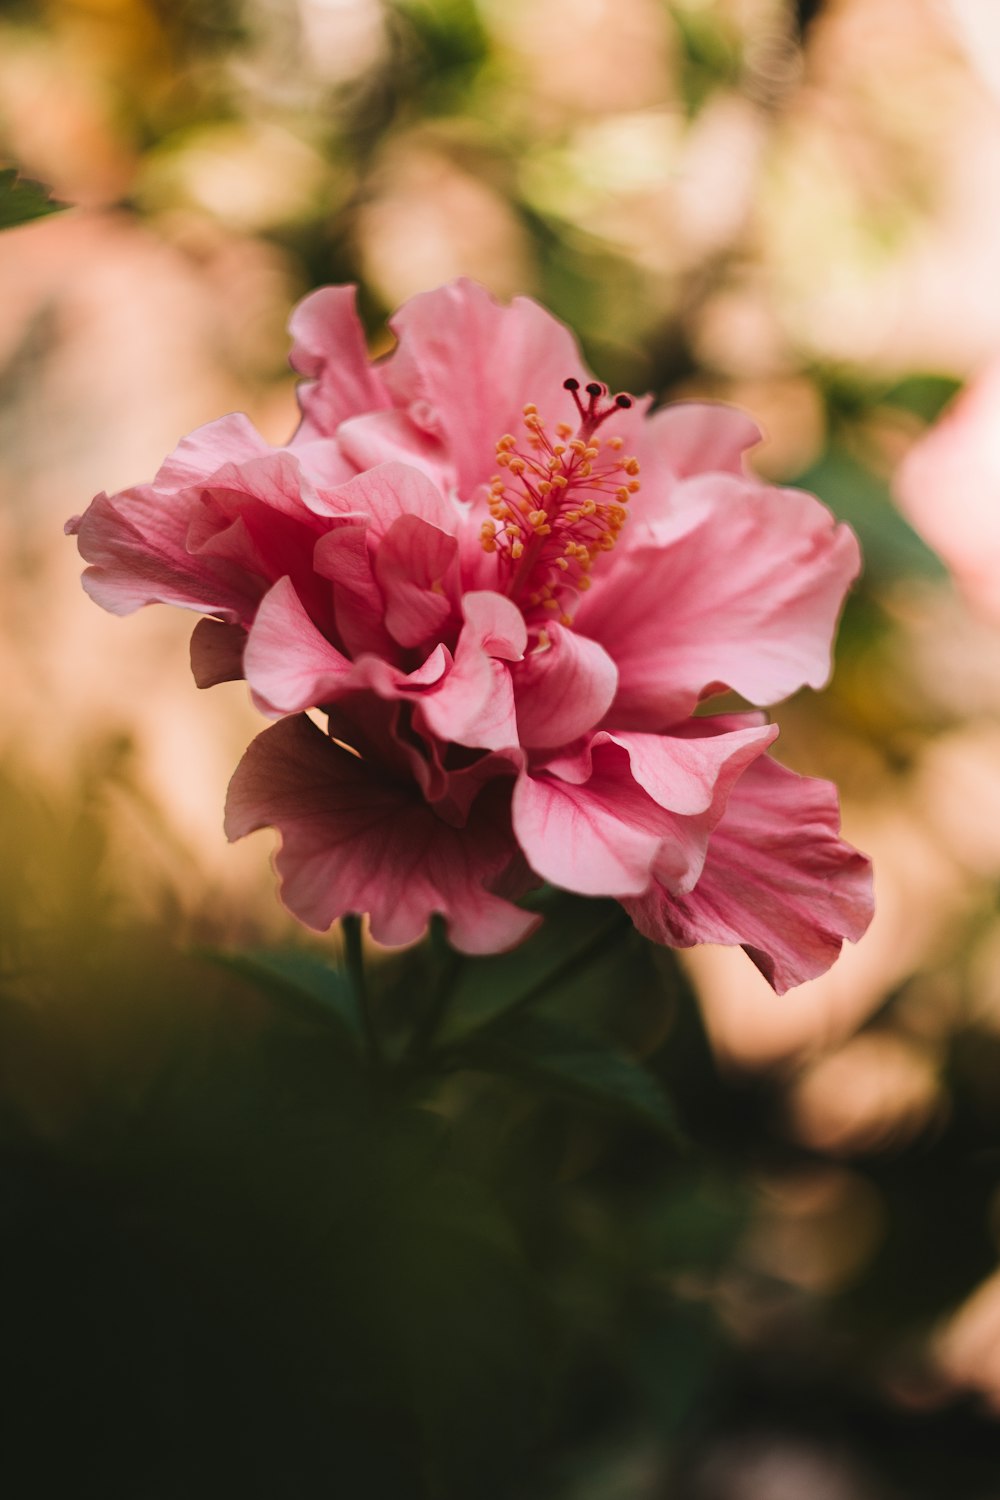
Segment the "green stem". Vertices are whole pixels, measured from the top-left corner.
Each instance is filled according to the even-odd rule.
[[[364,962],[361,919],[357,914],[349,913],[342,918],[345,963],[354,994],[369,1062],[374,1069],[379,1070],[384,1066],[384,1056],[381,1042],[372,1009]]]
[[[448,946],[442,919],[436,915],[431,918],[430,947],[437,961],[437,980],[429,1004],[412,1032],[405,1054],[407,1062],[426,1055],[438,1033],[448,1010],[457,977],[464,961],[463,956]]]

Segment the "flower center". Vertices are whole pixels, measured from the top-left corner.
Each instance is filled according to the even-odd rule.
[[[627,518],[627,502],[639,490],[637,458],[620,456],[624,441],[619,437],[599,438],[596,431],[609,417],[633,404],[629,395],[609,396],[607,388],[594,381],[585,387],[586,403],[581,399],[579,382],[571,378],[563,383],[574,399],[581,419],[576,432],[566,423],[557,424],[553,442],[533,403],[522,409],[526,436],[522,447],[511,433],[500,437],[496,447],[497,463],[508,475],[495,474],[490,481],[489,507],[491,518],[483,523],[480,542],[486,553],[495,553],[506,576],[504,590],[516,603],[546,610],[568,626],[573,622],[568,610],[577,595],[590,588],[593,563],[600,553],[611,551]]]

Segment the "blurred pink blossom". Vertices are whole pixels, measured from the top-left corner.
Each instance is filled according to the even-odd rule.
[[[943,559],[972,608],[1000,622],[1000,362],[989,366],[950,406],[936,424],[915,444],[898,470],[893,488],[902,508],[914,526]]]
[[[279,720],[252,743],[230,785],[225,825],[231,839],[270,824],[283,834],[277,862],[287,906],[319,930],[347,911],[368,912],[376,939],[399,944],[418,937],[433,912],[445,915],[453,944],[467,952],[498,951],[522,939],[538,919],[513,903],[541,878],[580,894],[619,898],[644,934],[679,947],[709,941],[742,945],[778,991],[823,972],[872,915],[869,862],[839,839],[835,789],[790,773],[763,754],[778,732],[758,714],[693,717],[700,701],[728,688],[763,706],[827,679],[832,629],[859,562],[856,540],[810,495],[765,485],[745,471],[743,455],[759,433],[732,408],[682,404],[656,412],[589,379],[569,331],[526,298],[502,308],[474,283],[459,282],[407,302],[392,322],[399,343],[388,359],[371,366],[349,288],[327,288],[305,299],[291,322],[303,420],[286,448],[270,448],[242,416],[226,417],[185,439],[150,484],[98,499],[67,528],[78,534],[91,597],[117,614],[160,600],[204,613],[191,641],[194,674],[202,687],[244,675],[261,710]]]

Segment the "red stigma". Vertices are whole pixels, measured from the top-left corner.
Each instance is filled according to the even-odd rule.
[[[617,411],[631,408],[632,398],[623,392],[611,397],[607,386],[595,381],[589,382],[584,389],[588,398],[586,406],[579,395],[580,382],[572,376],[563,381],[563,388],[572,394],[581,422],[579,437],[585,440],[590,437],[605,420]]]

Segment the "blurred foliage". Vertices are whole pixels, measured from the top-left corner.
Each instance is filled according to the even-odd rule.
[[[932,752],[995,725],[1000,709],[985,637],[959,612],[940,563],[893,504],[891,471],[982,355],[973,334],[951,362],[909,336],[930,313],[907,280],[902,318],[883,316],[909,251],[949,199],[948,100],[971,89],[956,60],[920,19],[888,10],[889,50],[867,33],[869,3],[624,0],[213,0],[13,0],[0,6],[0,155],[27,175],[0,172],[0,226],[51,213],[61,200],[79,209],[21,233],[25,296],[0,344],[5,632],[44,704],[13,694],[0,794],[0,1191],[3,1471],[12,1494],[139,1499],[328,1494],[383,1500],[772,1500],[790,1493],[864,1500],[991,1500],[997,1485],[997,1369],[977,1371],[978,1398],[942,1373],[936,1342],[951,1316],[996,1273],[1000,1159],[997,856],[934,815],[945,780],[923,781]],[[710,395],[751,407],[769,433],[758,460],[767,476],[814,490],[861,535],[867,569],[848,603],[831,691],[782,708],[782,756],[838,781],[873,830],[899,835],[883,889],[904,959],[853,971],[870,990],[848,1017],[795,993],[771,1004],[782,1019],[817,1010],[802,1047],[727,1058],[724,1022],[757,1004],[750,967],[713,1013],[711,978],[641,940],[613,905],[539,895],[546,921],[532,941],[497,960],[459,959],[436,934],[411,953],[370,956],[371,1001],[384,1058],[374,1066],[359,996],[336,939],[276,947],[271,912],[214,884],[149,790],[140,749],[89,713],[73,726],[51,651],[39,590],[66,586],[47,558],[80,472],[94,479],[94,428],[133,455],[138,406],[190,384],[263,411],[286,396],[283,321],[291,297],[330,280],[354,280],[376,349],[387,348],[383,317],[410,292],[459,272],[539,297],[572,325],[602,379],[661,399]],[[927,1098],[872,1125],[846,1085],[828,1106],[842,1135],[803,1125],[802,1092],[856,1042],[922,1062]],[[989,832],[990,804],[962,761],[953,775],[974,833]],[[108,308],[112,342],[82,354],[71,340],[94,305]],[[132,714],[168,717],[151,660]],[[132,335],[140,357],[107,386],[100,377]],[[110,320],[119,285],[150,300]],[[179,320],[201,314],[200,346],[179,339]],[[947,272],[948,318],[964,277]]]
[[[15,167],[0,168],[0,229],[8,229],[57,212],[67,206],[53,201],[45,188],[38,184],[19,177]]]

